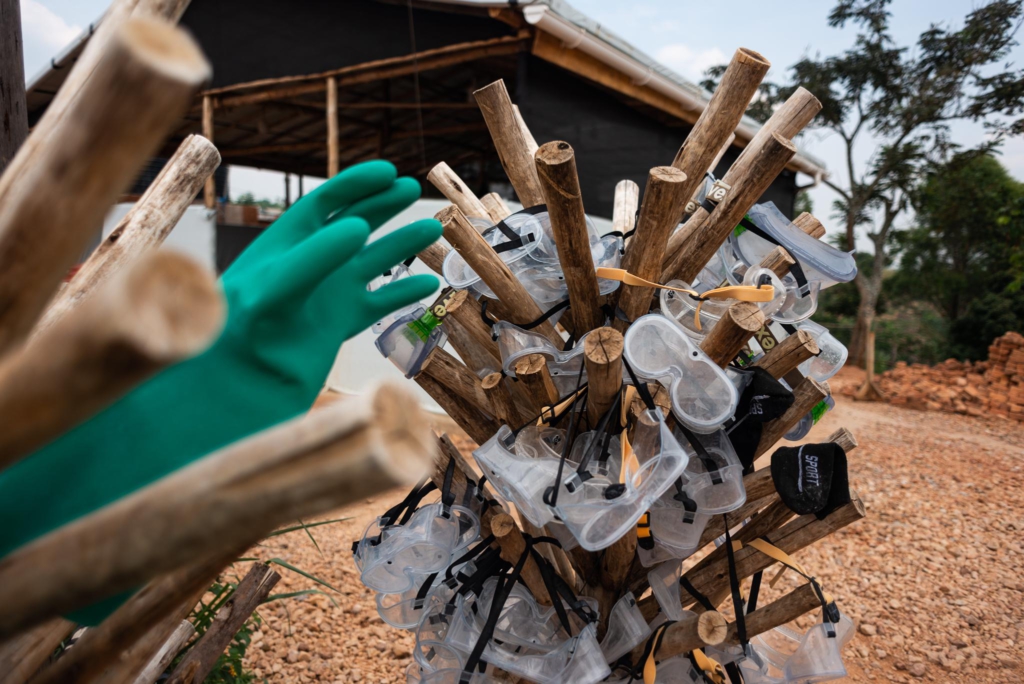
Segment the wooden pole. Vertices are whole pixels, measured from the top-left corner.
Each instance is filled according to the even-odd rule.
[[[545,203],[538,177],[530,142],[523,134],[523,130],[503,80],[499,80],[474,92],[474,97],[480,109],[496,148],[500,162],[521,203],[527,208]]]
[[[613,206],[612,230],[625,234],[633,230],[635,226],[639,204],[639,186],[632,180],[621,180],[615,186]]]
[[[201,684],[212,669],[220,656],[230,644],[235,635],[258,606],[263,602],[280,579],[280,575],[264,563],[255,563],[236,587],[228,601],[222,606],[201,639],[192,647],[168,678],[167,684]]]
[[[490,220],[488,210],[472,191],[452,169],[444,162],[440,162],[429,171],[427,178],[442,195],[461,210],[465,216],[486,219]]]
[[[481,382],[481,387],[490,404],[497,419],[504,424],[515,428],[527,419],[521,416],[504,381],[504,376],[499,372],[488,374]]]
[[[598,301],[599,292],[573,149],[567,142],[555,141],[541,146],[535,155],[537,172],[551,222],[551,228],[558,250],[558,255],[568,290],[575,333],[580,336],[602,325],[604,318]]]
[[[715,611],[707,611],[698,615],[689,615],[671,625],[665,630],[660,647],[655,655],[658,662],[696,649],[719,644],[725,640],[728,630],[728,624],[724,616]],[[639,644],[632,653],[632,662],[637,663],[641,660],[646,644]]]
[[[214,106],[212,99],[208,94],[202,98],[202,135],[212,144],[215,138]],[[211,175],[205,180],[204,187],[204,205],[208,210],[212,210],[216,208],[216,187],[215,178]]]
[[[443,277],[443,263],[449,252],[449,248],[439,242],[435,242],[417,254],[418,258],[433,271],[438,275]]]
[[[338,85],[336,76],[331,76],[326,79],[326,116],[327,138],[327,177],[331,178],[339,172],[339,161],[340,157],[339,146],[338,103]]]
[[[770,270],[781,279],[788,273],[790,269],[796,262],[784,248],[780,246],[775,248],[764,257],[759,265],[761,267]]]
[[[21,26],[20,0],[0,0],[0,119],[3,123],[0,133],[0,175],[2,173],[28,135],[28,126]]]
[[[534,156],[539,146],[523,117],[520,108],[516,105],[512,105],[520,131],[526,144],[526,148],[529,155]]]
[[[584,359],[588,381],[587,411],[593,424],[610,409],[622,386],[622,358],[624,347],[623,335],[611,327],[603,327],[593,331],[584,340]]]
[[[153,20],[132,19],[113,36],[104,55],[69,113],[75,124],[59,127],[47,141],[23,146],[3,177],[13,176],[0,206],[0,355],[26,337],[67,272],[81,254],[109,208],[184,112],[196,88],[209,77],[210,68],[193,40],[184,32]]]
[[[78,628],[75,624],[62,618],[54,618],[12,638],[0,644],[0,684],[24,684],[44,665],[59,645]]]
[[[421,372],[443,386],[451,393],[461,398],[468,403],[493,416],[495,412],[481,386],[481,380],[461,362],[441,347],[437,347],[427,356],[421,367]]]
[[[0,434],[0,470],[111,404],[116,399],[159,370],[202,351],[215,339],[222,327],[226,309],[219,287],[210,273],[184,256],[164,251],[146,257],[99,289],[89,300],[57,324],[0,361],[0,415],[5,416],[5,428]]]
[[[503,220],[512,214],[511,210],[497,193],[492,192],[485,195],[481,198],[481,202],[485,207],[489,217],[495,224]]]
[[[540,354],[531,354],[520,359],[515,365],[516,378],[521,384],[533,403],[536,412],[540,411],[543,407],[557,404],[560,398],[547,369],[546,358]]]
[[[756,331],[766,324],[766,319],[759,307],[753,302],[734,302],[719,321],[708,333],[699,347],[721,368],[725,368],[739,353]]]
[[[760,198],[796,152],[795,146],[788,140],[774,133],[757,154],[743,155],[731,167],[724,180],[732,188],[709,216],[699,208],[676,235],[681,235],[678,248],[663,271],[663,282],[677,278],[689,283],[693,280],[754,203]]]
[[[719,151],[738,126],[750,102],[770,67],[770,62],[757,52],[741,47],[734,54],[711,99],[694,125],[671,165],[687,174],[687,179],[683,194],[685,203],[693,194]]]
[[[152,684],[160,678],[185,644],[195,635],[196,631],[192,624],[186,620],[182,620],[134,680],[130,684]]]
[[[421,373],[414,378],[415,382],[451,417],[468,436],[478,444],[484,444],[498,429],[500,425],[494,418],[482,412],[478,406],[450,392],[445,386],[426,374]]]
[[[807,212],[804,212],[794,219],[793,223],[804,232],[813,237],[820,239],[827,233],[822,223],[812,215]]]
[[[492,517],[490,522],[491,532],[495,537],[501,549],[501,558],[514,565],[522,555],[526,547],[526,543],[521,531],[512,517],[506,513],[498,513]],[[538,603],[547,606],[552,604],[538,566],[535,560],[531,557],[526,560],[521,574],[521,578],[531,592]]]
[[[160,245],[176,225],[206,180],[220,164],[220,156],[216,149],[205,137],[191,134],[181,145],[135,205],[93,252],[67,285],[61,289],[33,331],[34,337],[64,316],[114,273],[132,263],[147,251]]]
[[[812,336],[804,330],[797,330],[795,334],[791,335],[771,349],[754,365],[765,369],[776,379],[783,378],[786,374],[795,369],[806,360],[817,355],[820,351]]]
[[[884,400],[885,395],[877,386],[874,381],[875,353],[875,331],[868,331],[865,342],[865,382],[858,390],[854,396],[854,399],[868,401],[879,401]]]
[[[767,452],[780,439],[816,405],[830,395],[830,389],[828,383],[820,382],[812,378],[808,377],[793,390],[794,402],[788,410],[781,416],[764,424],[762,431],[762,435],[755,453],[755,458]]]
[[[650,171],[634,239],[630,243],[621,264],[626,271],[646,280],[657,281],[661,273],[661,262],[669,236],[678,224],[686,198],[687,175],[674,167],[655,167]],[[623,333],[631,321],[649,312],[655,288],[622,285],[610,298],[622,312],[627,320],[617,317],[613,321],[613,327]]]
[[[821,604],[811,584],[807,583],[798,587],[780,598],[745,615],[745,630],[748,638],[767,632],[775,628],[786,624],[812,610],[820,608]],[[730,622],[724,642],[728,644],[739,644],[737,627],[735,622]]]
[[[462,346],[472,347],[485,356],[489,364],[496,369],[500,369],[502,362],[498,347],[492,336],[490,327],[483,321],[480,303],[465,290],[455,292],[447,303],[447,315],[444,321],[445,328],[449,330],[449,337],[454,343],[456,336],[461,340],[464,336],[469,338],[466,342],[460,342],[456,349],[462,355]]]
[[[445,238],[490,288],[504,305],[518,317],[512,322],[527,323],[541,317],[542,311],[521,283],[457,207],[449,206],[434,217],[442,223]],[[548,321],[537,326],[536,331],[548,338],[560,348],[564,342]]]
[[[0,562],[0,605],[6,606],[0,618],[0,636],[11,635],[51,617],[74,610],[139,585],[153,577],[228,546],[253,543],[283,522],[319,513],[396,486],[411,484],[430,471],[433,443],[427,419],[413,396],[395,386],[383,385],[368,398],[341,402],[285,423],[223,449],[85,517],[56,530],[11,553]]]

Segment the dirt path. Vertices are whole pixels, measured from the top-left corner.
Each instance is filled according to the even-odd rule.
[[[837,407],[809,434],[809,441],[823,439],[841,425],[851,429],[861,445],[850,457],[850,481],[867,505],[868,517],[797,557],[835,595],[842,610],[859,622],[859,632],[844,653],[851,681],[1019,682],[1024,676],[1019,644],[1024,635],[1024,429],[1011,421],[915,411],[878,404],[861,404],[839,395]],[[266,622],[250,648],[249,666],[269,682],[402,682],[413,644],[411,636],[385,626],[376,615],[373,595],[359,583],[350,555],[351,542],[360,536],[370,520],[405,494],[397,490],[329,516],[352,516],[351,521],[313,529],[322,557],[302,531],[278,538],[253,551],[262,558],[278,557],[330,582],[340,593],[329,592],[338,604],[337,608],[323,595],[277,602],[260,611]],[[277,591],[293,591],[314,586],[308,579],[287,572]],[[857,379],[852,374],[832,381],[833,389]],[[767,602],[783,585],[762,595]],[[794,582],[787,574],[781,584]]]

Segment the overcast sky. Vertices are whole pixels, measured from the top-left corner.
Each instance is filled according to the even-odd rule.
[[[784,80],[788,75],[788,67],[805,55],[832,55],[853,44],[854,30],[829,29],[826,18],[833,3],[825,0],[789,0],[784,3],[766,3],[762,0],[735,0],[729,3],[683,0],[571,0],[573,6],[687,78],[698,81],[706,67],[726,62],[738,46],[756,49],[774,64],[769,79]],[[58,52],[99,17],[107,5],[107,0],[21,0],[27,78],[31,79]],[[893,4],[893,34],[900,45],[912,44],[920,33],[933,23],[957,26],[979,0],[896,0]],[[283,186],[280,174],[237,168],[231,172],[232,195],[250,191],[259,196],[283,197]],[[840,139],[812,131],[797,142],[802,148],[825,161],[836,180],[846,182]],[[1016,139],[1003,146],[1002,161],[1016,178],[1024,180],[1024,141]],[[816,214],[833,232],[838,224],[829,218],[834,192],[822,186],[811,191]],[[959,124],[953,128],[955,140],[965,145],[977,144],[985,135],[980,125]],[[873,144],[867,139],[857,151],[859,165],[871,155]],[[1009,59],[1019,65],[1024,51],[1018,46]],[[316,183],[311,178],[306,191]]]

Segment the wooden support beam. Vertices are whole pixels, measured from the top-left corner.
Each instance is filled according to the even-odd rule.
[[[639,204],[639,186],[632,180],[623,180],[616,183],[613,204],[612,230],[625,234],[633,230],[635,226]]]
[[[760,198],[796,152],[795,146],[788,140],[777,134],[773,134],[756,154],[745,154],[753,148],[748,147],[727,173],[723,181],[730,185],[730,190],[710,215],[699,208],[678,233],[679,248],[670,256],[663,273],[663,282],[677,278],[686,282],[692,281],[755,202]]]
[[[511,210],[497,193],[492,192],[485,195],[481,198],[481,203],[485,206],[488,215],[495,224],[503,220],[512,214]]]
[[[753,365],[766,369],[775,379],[780,379],[793,370],[806,360],[817,355],[820,351],[812,336],[804,330],[797,330],[795,334],[791,335],[770,350],[759,360]]]
[[[74,623],[59,617],[43,623],[0,644],[0,684],[25,684],[47,661],[54,653],[59,645],[78,628]]]
[[[20,0],[0,0],[0,121],[4,122],[0,134],[0,175],[2,173],[28,135],[28,125],[25,84],[20,4]]]
[[[734,302],[718,322],[707,334],[699,347],[721,368],[725,368],[739,353],[756,331],[765,325],[766,319],[759,307],[754,302]]]
[[[588,381],[587,411],[593,425],[610,409],[622,386],[622,358],[624,347],[624,341],[621,333],[611,327],[602,327],[591,332],[584,340],[584,360]]]
[[[415,382],[451,417],[468,436],[478,444],[484,444],[498,429],[500,425],[494,418],[481,411],[478,406],[452,393],[443,385],[433,378],[425,374],[421,373],[414,378]]]
[[[154,20],[131,19],[111,38],[107,49],[68,113],[75,125],[58,126],[47,140],[24,144],[5,172],[0,215],[0,261],[4,266],[0,278],[0,354],[8,351],[27,335],[66,274],[84,250],[108,210],[178,120],[195,90],[209,76],[210,68],[194,41],[184,32]],[[38,127],[29,138],[40,135]]]
[[[33,340],[0,360],[0,415],[5,416],[5,429],[0,432],[0,470],[93,415],[161,369],[206,349],[221,331],[227,306],[212,274],[182,255],[165,251],[152,254],[110,280],[77,309]]]
[[[503,80],[499,80],[474,92],[474,96],[489,130],[501,163],[521,203],[528,208],[545,203],[544,195],[542,191],[529,140],[523,135],[523,130]]]
[[[208,96],[204,96],[202,100],[202,135],[213,145],[215,138],[215,130],[214,109],[212,99]],[[215,178],[211,175],[206,178],[204,186],[204,205],[208,210],[212,210],[216,208],[216,187]]]
[[[798,587],[780,598],[749,613],[744,616],[746,633],[748,638],[765,633],[775,628],[786,624],[815,609],[820,608],[821,604],[811,584],[807,583]],[[739,645],[738,632],[736,622],[729,622],[728,631],[724,642],[733,645]]]
[[[372,396],[341,402],[285,423],[223,449],[89,515],[71,522],[0,559],[0,636],[8,636],[46,620],[138,586],[153,577],[229,546],[253,543],[284,522],[319,513],[396,486],[411,484],[430,471],[433,443],[427,418],[412,395],[397,387],[383,384]]]
[[[781,279],[788,274],[790,269],[796,262],[784,248],[780,246],[775,248],[764,257],[760,263],[760,267],[765,268],[771,271]]]
[[[466,402],[493,416],[495,412],[481,386],[481,380],[461,362],[441,347],[437,347],[427,356],[421,367],[421,373],[431,378],[452,393]]]
[[[776,442],[809,412],[816,405],[831,394],[828,383],[820,382],[812,378],[808,377],[793,389],[795,401],[788,410],[781,416],[764,424],[761,439],[755,452],[755,458],[765,453],[774,446]]]
[[[483,204],[455,172],[444,162],[440,162],[432,168],[426,178],[453,204],[461,210],[465,216],[483,219],[490,219],[487,208]]]
[[[338,103],[338,85],[336,76],[331,76],[326,79],[326,117],[327,139],[327,178],[331,178],[340,171],[339,164],[340,155],[339,148]]]
[[[551,222],[551,230],[558,249],[558,255],[572,306],[571,311],[575,334],[580,337],[603,324],[604,317],[599,304],[599,291],[573,149],[567,142],[555,141],[541,146],[535,155],[536,170]]]
[[[547,368],[546,357],[540,354],[531,354],[522,358],[514,366],[516,377],[533,404],[534,412],[538,413],[546,406],[556,405],[560,398]]]
[[[124,216],[114,229],[97,247],[67,285],[60,290],[33,331],[33,336],[37,336],[80,304],[83,299],[120,269],[128,266],[148,251],[162,244],[181,218],[205,182],[220,164],[220,156],[213,144],[202,136],[190,135],[182,143],[131,210]]]
[[[517,428],[528,418],[521,415],[517,408],[506,384],[504,376],[499,372],[488,374],[481,382],[481,387],[490,404],[497,419],[506,425]]]
[[[515,317],[511,322],[526,323],[541,317],[542,311],[518,279],[456,206],[451,205],[434,216],[442,223],[445,238],[489,287]],[[544,322],[535,329],[560,347],[563,341],[549,322]]]
[[[477,300],[470,296],[468,291],[464,290],[455,292],[447,302],[447,315],[444,322],[447,329],[452,330],[457,328],[468,336],[473,347],[486,355],[495,368],[500,370],[502,361],[497,344],[492,337],[491,328],[484,322],[480,304]],[[460,354],[462,350],[457,347]]]
[[[726,617],[715,611],[707,611],[698,615],[688,615],[668,627],[664,632],[660,647],[654,656],[660,661],[707,646],[720,644],[725,640],[728,631]],[[646,644],[644,643],[636,647],[632,654],[632,662],[637,663],[641,662]]]
[[[167,684],[201,684],[213,668],[221,654],[227,649],[236,634],[280,579],[280,575],[264,563],[254,563],[228,599],[218,611],[212,623],[201,638],[178,664],[167,680]]]
[[[433,271],[438,275],[443,277],[443,263],[448,254],[450,249],[439,242],[435,242],[417,254],[418,258]]]
[[[656,282],[661,274],[661,263],[669,236],[678,224],[690,187],[685,173],[673,167],[656,167],[650,170],[634,238],[630,243],[622,262],[622,268],[630,273],[647,280]],[[624,314],[626,320],[616,317],[613,322],[615,329],[623,333],[631,321],[649,312],[655,288],[649,287],[627,286],[623,284],[609,298]]]
[[[501,549],[501,557],[506,561],[515,565],[525,550],[525,540],[521,531],[512,517],[506,513],[499,513],[490,519],[491,532],[495,537]],[[521,574],[521,578],[531,592],[538,603],[547,606],[552,604],[538,566],[535,560],[531,557],[526,560]]]
[[[821,222],[808,212],[804,212],[793,220],[793,223],[805,233],[819,239],[826,235],[826,230]]]

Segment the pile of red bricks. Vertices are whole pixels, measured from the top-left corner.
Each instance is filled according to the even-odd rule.
[[[1024,336],[1015,332],[1009,332],[995,340],[989,348],[989,360],[978,362],[963,362],[952,359],[933,367],[918,364],[908,365],[904,362],[897,363],[896,367],[877,377],[876,382],[886,395],[890,403],[916,409],[942,411],[972,415],[995,415],[1024,422]]]

